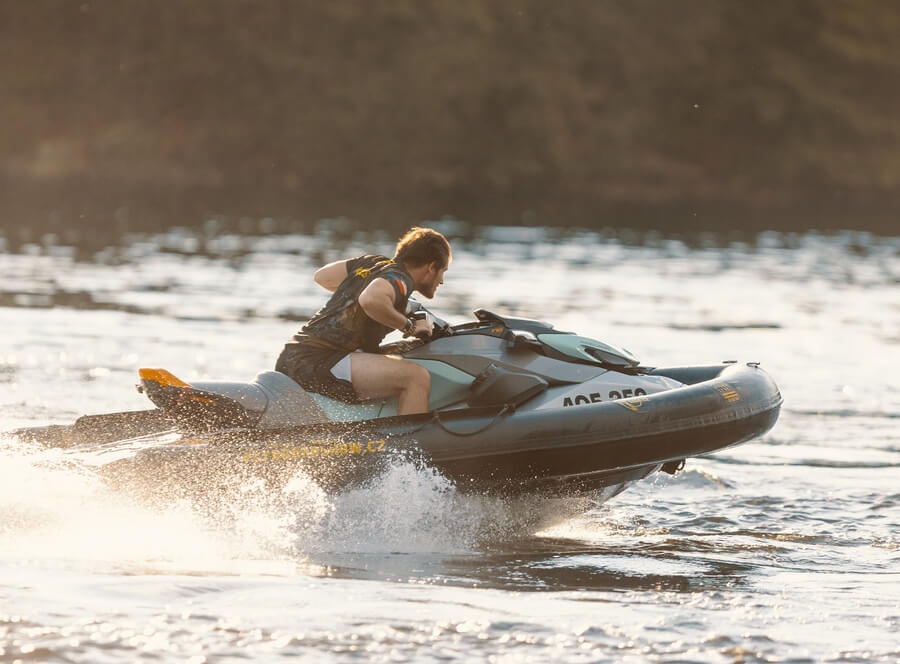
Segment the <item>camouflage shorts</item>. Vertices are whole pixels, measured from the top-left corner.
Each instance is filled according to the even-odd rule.
[[[305,343],[289,342],[285,346],[276,363],[275,370],[288,375],[305,390],[350,403],[358,403],[359,399],[349,381],[338,379],[331,371],[332,367],[348,353],[344,350],[328,349]]]

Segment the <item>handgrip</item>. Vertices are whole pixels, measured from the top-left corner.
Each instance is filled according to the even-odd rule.
[[[428,316],[427,312],[423,310],[413,312],[409,317],[415,321],[422,320],[427,320]],[[415,335],[416,338],[422,341],[427,341],[432,337],[429,333],[421,332]]]

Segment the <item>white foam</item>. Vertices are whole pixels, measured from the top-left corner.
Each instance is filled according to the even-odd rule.
[[[37,450],[10,440],[0,441],[0,522],[3,534],[0,557],[12,560],[52,560],[139,571],[189,571],[193,573],[242,573],[269,560],[277,574],[305,565],[308,555],[325,553],[422,552],[461,553],[526,536],[589,507],[588,501],[572,499],[549,500],[533,497],[511,499],[461,494],[451,482],[429,467],[400,460],[367,485],[330,496],[303,474],[298,474],[280,491],[271,490],[261,481],[241,481],[228,488],[226,479],[203,502],[160,498],[152,502],[140,501],[124,486],[111,487],[93,468],[77,463],[58,450]]]

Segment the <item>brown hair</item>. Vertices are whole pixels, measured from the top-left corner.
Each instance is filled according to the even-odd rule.
[[[411,267],[417,267],[437,262],[442,268],[448,266],[452,256],[449,242],[442,234],[432,229],[417,227],[412,227],[399,239],[393,259]]]

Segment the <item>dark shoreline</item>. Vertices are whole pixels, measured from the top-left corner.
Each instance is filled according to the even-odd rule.
[[[557,195],[540,203],[496,198],[474,202],[464,199],[457,205],[440,205],[410,198],[387,205],[369,207],[357,201],[329,204],[280,195],[252,199],[216,188],[183,189],[155,187],[104,188],[76,182],[45,184],[6,181],[4,208],[0,213],[0,234],[9,252],[24,244],[39,242],[47,233],[56,236],[57,241],[70,246],[100,247],[118,244],[126,234],[162,232],[177,226],[201,231],[213,221],[218,231],[245,234],[305,233],[332,219],[357,231],[384,231],[395,235],[411,225],[444,219],[463,220],[468,227],[516,226],[595,230],[630,229],[638,234],[657,233],[667,236],[707,234],[723,237],[751,237],[765,231],[794,232],[856,230],[886,236],[897,235],[896,211],[900,206],[892,201],[832,195],[808,198],[788,204],[753,205],[741,200],[607,201],[574,202]]]
[[[815,226],[783,222],[776,228],[760,223],[702,223],[726,218],[726,212],[696,216],[685,213],[687,224],[654,225],[652,216],[630,218],[628,224],[615,224],[615,215],[594,224],[540,224],[538,216],[530,212],[517,219],[511,215],[502,223],[478,223],[451,215],[402,221],[396,219],[376,224],[344,216],[328,216],[306,219],[289,215],[239,215],[210,211],[202,214],[199,207],[192,218],[182,215],[175,216],[173,221],[148,211],[136,215],[132,208],[121,208],[109,215],[85,213],[77,219],[54,211],[46,216],[43,224],[35,222],[21,225],[0,223],[0,253],[50,255],[62,248],[70,253],[75,261],[126,262],[132,260],[128,248],[136,243],[152,242],[161,252],[226,259],[238,265],[261,238],[295,235],[317,237],[333,250],[361,242],[391,242],[413,224],[435,227],[461,246],[476,247],[484,240],[527,244],[537,242],[551,244],[569,241],[583,234],[593,234],[602,240],[623,245],[663,248],[669,241],[675,241],[689,249],[740,247],[748,249],[767,247],[796,248],[810,235],[845,236],[844,244],[855,254],[866,255],[870,247],[891,241],[899,236],[888,223],[872,228],[853,228],[834,219],[832,224]]]
[[[330,218],[347,218],[364,228],[395,231],[424,220],[452,217],[474,225],[654,229],[664,233],[852,229],[895,235],[900,199],[900,51],[893,26],[900,24],[900,4],[802,0],[758,6],[740,0],[609,3],[587,1],[494,3],[311,3],[275,0],[263,4],[226,0],[148,2],[33,0],[0,11],[0,41],[9,57],[0,59],[0,230],[14,244],[46,233],[92,235],[97,243],[126,232],[201,225],[212,216],[234,223],[270,218],[292,229]]]

